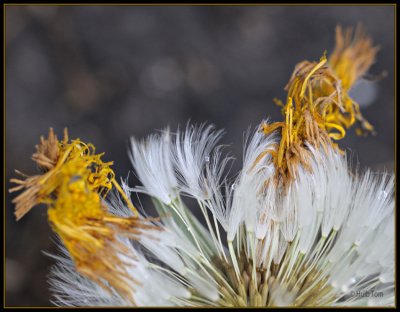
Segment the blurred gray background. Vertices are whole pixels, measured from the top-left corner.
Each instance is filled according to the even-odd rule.
[[[367,138],[357,137],[351,129],[339,144],[350,152],[362,168],[371,167],[375,170],[393,170],[394,152],[394,6],[388,6],[151,6],[6,6],[6,187],[10,188],[9,179],[14,176],[14,168],[31,175],[37,171],[30,157],[41,135],[45,135],[51,126],[61,135],[63,127],[68,127],[71,138],[77,137],[94,144],[99,152],[106,151],[105,160],[115,160],[114,168],[117,176],[125,177],[131,168],[127,152],[129,136],[143,137],[168,125],[173,129],[183,125],[190,119],[195,122],[207,121],[227,131],[222,143],[232,144],[231,151],[238,159],[233,166],[233,173],[240,169],[244,131],[268,116],[277,121],[280,117],[280,109],[271,102],[274,97],[285,99],[284,88],[296,63],[305,60],[319,60],[324,50],[331,52],[334,45],[334,29],[336,25],[354,26],[361,21],[381,49],[370,72],[374,76],[387,70],[387,77],[373,84],[365,81],[354,90],[354,96],[363,106],[363,115],[376,127],[377,136]],[[14,218],[10,195],[6,197],[6,306],[50,306],[46,275],[52,263],[41,251],[55,251],[44,206],[36,207],[23,219],[17,223]],[[130,184],[137,183],[131,174]]]

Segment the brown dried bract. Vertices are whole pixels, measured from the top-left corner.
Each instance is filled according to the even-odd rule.
[[[26,179],[10,179],[10,182],[19,185],[8,190],[11,193],[25,189],[22,193],[12,200],[12,203],[15,204],[15,214],[17,221],[20,219],[35,206],[42,202],[42,196],[40,195],[42,175],[28,176],[16,170],[17,173]],[[57,137],[54,133],[53,128],[50,128],[47,140],[42,136],[39,144],[35,146],[36,152],[32,155],[32,159],[36,162],[39,167],[45,173],[52,169],[56,166],[59,156],[60,149]],[[64,142],[68,142],[68,137],[67,128],[64,131]]]
[[[41,169],[46,172],[51,169],[56,165],[59,155],[59,142],[56,135],[54,133],[53,128],[50,128],[48,137],[47,141],[42,135],[39,144],[35,146],[37,151],[32,155],[32,159],[36,162]],[[68,140],[67,130],[65,128],[64,133],[64,140]]]
[[[354,32],[351,27],[344,30],[338,25],[336,28],[336,43],[335,48],[329,59],[330,65],[342,82],[343,88],[347,90],[353,85],[356,80],[363,76],[374,62],[376,55],[380,48],[377,46],[374,47],[371,37],[367,35],[364,27],[360,23]]]

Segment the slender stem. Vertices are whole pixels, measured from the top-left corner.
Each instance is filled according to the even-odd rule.
[[[235,296],[236,294],[232,287],[231,286],[221,275],[214,267],[214,266],[209,263],[205,262],[203,263],[208,266],[219,279],[226,285],[227,289],[231,291]]]
[[[186,227],[188,231],[191,235],[199,251],[204,258],[207,259],[198,241],[196,236],[193,232],[192,228],[191,227],[188,223],[188,220],[185,220],[185,219],[177,207],[173,204],[175,203],[171,203],[170,206],[177,214],[180,218]],[[186,217],[187,219],[187,216]]]
[[[216,303],[206,299],[196,296],[193,296],[192,294],[191,299],[199,301],[200,303],[204,303],[212,306],[217,306],[217,304]]]
[[[215,227],[217,233],[218,241],[219,242],[221,251],[225,261],[228,262],[226,257],[224,249],[221,238],[218,225],[218,222],[214,213],[213,216]]]
[[[198,202],[198,203],[200,207],[207,224],[208,228],[212,238],[214,244],[217,250],[219,250],[219,246],[213,229],[209,218],[207,212],[207,211],[203,204],[199,199]],[[219,252],[219,256],[221,259],[221,252]]]
[[[122,197],[125,201],[130,209],[133,213],[135,218],[136,218],[140,215],[139,214],[137,210],[134,206],[131,201],[126,195],[125,193],[115,179],[114,177],[111,181],[121,195]]]
[[[189,285],[184,279],[180,277],[180,275],[168,269],[152,263],[150,263],[149,266],[150,268],[164,272],[167,274],[168,274],[179,280],[179,281],[187,287],[190,287],[190,283]]]
[[[228,246],[231,258],[234,268],[235,272],[237,276],[238,280],[240,280],[240,272],[237,260],[233,246],[233,242],[228,240]]]
[[[252,257],[253,262],[252,269],[252,273],[253,279],[252,277],[255,286],[257,289],[257,285],[256,268],[255,250],[254,245],[254,231],[248,231],[247,234],[249,238],[250,242],[250,250]]]
[[[184,249],[181,250],[186,253],[189,258],[191,258],[210,278],[214,279],[213,277],[206,269],[203,265],[204,264],[208,267],[222,280],[227,283],[214,268],[205,257],[200,257],[200,259],[198,259],[193,255]],[[206,280],[202,277],[195,271],[194,271],[187,269],[187,272],[189,272],[193,274],[198,276],[199,279],[201,279],[212,286],[213,286],[210,282]],[[222,297],[223,295],[219,289],[218,288],[218,292]],[[227,285],[229,287],[230,287],[228,283]]]

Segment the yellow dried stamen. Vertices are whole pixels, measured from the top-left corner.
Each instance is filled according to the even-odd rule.
[[[40,144],[36,146],[36,153],[31,157],[44,172],[42,175],[28,177],[24,180],[14,179],[10,181],[20,185],[10,189],[10,193],[24,188],[27,189],[12,201],[16,205],[15,212],[17,220],[23,217],[32,207],[42,203],[47,203],[52,196],[58,196],[56,194],[61,182],[59,178],[59,174],[61,170],[65,170],[65,164],[72,162],[79,159],[79,165],[83,168],[74,168],[74,170],[87,170],[90,172],[87,178],[88,184],[92,191],[97,192],[105,197],[114,184],[125,200],[135,216],[139,216],[136,209],[115,180],[115,175],[110,166],[114,163],[110,162],[105,163],[101,160],[102,154],[95,154],[95,147],[91,144],[87,144],[78,139],[68,142],[68,134],[65,128],[63,141],[59,142],[52,129],[50,129],[47,141],[42,136]]]
[[[331,141],[344,138],[347,129],[353,125],[357,120],[361,123],[362,128],[371,132],[374,128],[361,115],[358,104],[348,96],[348,91],[357,79],[364,75],[374,60],[375,55],[378,49],[372,46],[372,40],[365,34],[359,26],[352,41],[352,30],[348,29],[344,35],[339,26],[336,31],[336,47],[328,62],[325,52],[318,63],[314,62],[303,61],[297,65],[285,89],[288,93],[285,106],[281,101],[274,99],[275,103],[282,107],[282,113],[285,121],[262,126],[263,133],[268,134],[281,127],[281,140],[277,148],[277,152],[271,153],[277,170],[277,174],[285,180],[293,178],[298,164],[309,167],[307,159],[308,151],[306,143],[311,144],[317,148],[322,147],[326,150],[328,146],[338,146]],[[358,128],[357,133],[362,132]]]

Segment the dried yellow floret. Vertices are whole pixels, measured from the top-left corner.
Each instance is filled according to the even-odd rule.
[[[269,152],[273,157],[278,178],[282,177],[283,181],[295,178],[297,165],[301,164],[304,168],[309,168],[309,152],[306,144],[310,144],[317,148],[322,146],[325,150],[329,146],[338,147],[332,140],[340,140],[345,136],[346,130],[358,120],[365,131],[373,132],[373,127],[362,116],[357,103],[349,96],[348,92],[353,85],[368,69],[373,62],[378,49],[372,46],[372,41],[363,31],[361,27],[357,28],[353,41],[351,28],[344,33],[339,26],[336,30],[336,47],[328,62],[324,53],[319,62],[304,61],[296,65],[293,73],[285,89],[288,93],[285,105],[277,99],[275,101],[282,109],[284,121],[270,124],[264,124],[262,130],[266,135],[281,128],[281,140],[275,150]],[[362,133],[361,129],[357,129],[356,133]]]
[[[60,178],[60,172],[67,170],[74,172],[82,171],[88,171],[87,180],[88,186],[91,190],[100,194],[104,197],[112,187],[114,185],[126,201],[129,207],[136,216],[138,215],[136,209],[115,180],[115,174],[111,168],[112,162],[104,162],[100,159],[104,154],[95,154],[95,147],[91,144],[87,144],[78,139],[69,142],[67,130],[64,131],[64,140],[59,142],[54,132],[51,128],[47,140],[42,137],[39,145],[36,145],[36,153],[31,157],[42,170],[43,174],[29,177],[17,171],[17,173],[25,177],[25,180],[17,179],[11,179],[12,182],[20,185],[10,189],[11,193],[25,188],[25,191],[15,198],[12,202],[16,205],[15,212],[17,220],[23,217],[32,207],[41,203],[46,203],[53,197],[58,195],[59,188],[62,182]],[[69,164],[69,166],[64,165]]]
[[[142,229],[158,229],[158,227],[150,223],[150,219],[140,219],[136,209],[115,180],[115,174],[111,168],[112,162],[104,162],[100,159],[104,154],[96,154],[93,144],[87,144],[78,139],[69,142],[67,130],[64,131],[64,139],[60,142],[51,128],[47,140],[42,137],[40,144],[36,146],[36,152],[32,157],[44,174],[29,177],[22,174],[26,180],[12,179],[10,181],[20,185],[10,189],[10,192],[26,189],[12,201],[16,204],[15,214],[18,221],[34,206],[41,203],[48,205],[48,219],[54,231],[59,235],[73,260],[78,272],[91,279],[107,290],[114,289],[134,303],[132,295],[132,285],[137,281],[127,278],[127,261],[134,260],[134,256],[118,237],[125,236],[136,240]],[[102,200],[114,185],[133,212],[134,216],[124,218],[113,215],[108,212]]]

